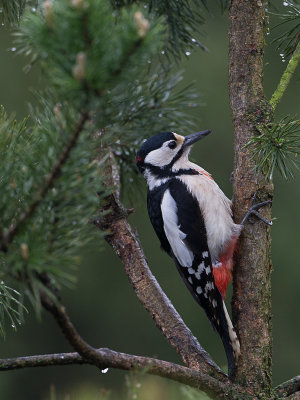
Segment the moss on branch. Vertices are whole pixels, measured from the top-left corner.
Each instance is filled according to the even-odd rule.
[[[294,74],[297,67],[300,61],[300,41],[291,57],[287,66],[284,72],[276,89],[271,98],[270,103],[273,109],[274,110],[275,110],[282,97],[286,90],[289,84],[291,79]]]

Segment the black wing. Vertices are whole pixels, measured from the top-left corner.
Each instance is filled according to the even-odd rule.
[[[168,189],[169,181],[166,182],[166,183],[156,187],[150,191],[148,189],[147,201],[147,205],[149,217],[153,227],[160,241],[162,249],[171,255],[171,248],[169,243],[165,234],[163,221],[161,209],[161,204],[164,193]]]

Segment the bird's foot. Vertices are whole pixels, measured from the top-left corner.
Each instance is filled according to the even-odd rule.
[[[245,215],[241,223],[242,226],[246,223],[247,219],[252,215],[254,215],[265,223],[270,226],[272,226],[273,222],[266,219],[256,211],[262,207],[273,204],[271,200],[267,201],[262,202],[252,205],[248,211]],[[253,202],[256,196],[256,192],[252,200]]]

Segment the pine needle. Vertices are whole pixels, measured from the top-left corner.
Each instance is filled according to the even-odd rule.
[[[300,154],[300,120],[295,120],[290,117],[285,117],[278,122],[265,125],[261,125],[257,126],[260,135],[254,137],[247,143],[246,147],[251,146],[252,158],[256,162],[255,170],[266,175],[266,179],[273,179],[275,171],[278,171],[284,179],[290,179],[294,178],[295,170],[299,168]]]

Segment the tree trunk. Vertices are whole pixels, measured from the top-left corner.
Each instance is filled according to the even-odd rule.
[[[229,55],[229,80],[230,100],[233,119],[235,139],[234,190],[234,214],[236,222],[240,222],[251,205],[255,195],[255,203],[272,199],[273,189],[272,183],[266,180],[264,176],[254,171],[254,162],[251,158],[251,148],[245,146],[251,138],[257,134],[256,123],[269,122],[272,118],[271,107],[264,97],[263,84],[263,55],[265,40],[266,23],[265,14],[266,1],[254,0],[233,0],[230,10]],[[269,396],[271,388],[271,361],[272,347],[271,324],[271,296],[270,273],[271,269],[270,254],[270,234],[268,225],[256,218],[252,221],[248,221],[243,229],[233,275],[233,290],[232,307],[233,319],[241,344],[241,355],[239,359],[235,379],[243,385],[250,386],[255,393],[263,392]],[[268,206],[260,211],[265,218],[270,219],[270,207]]]

